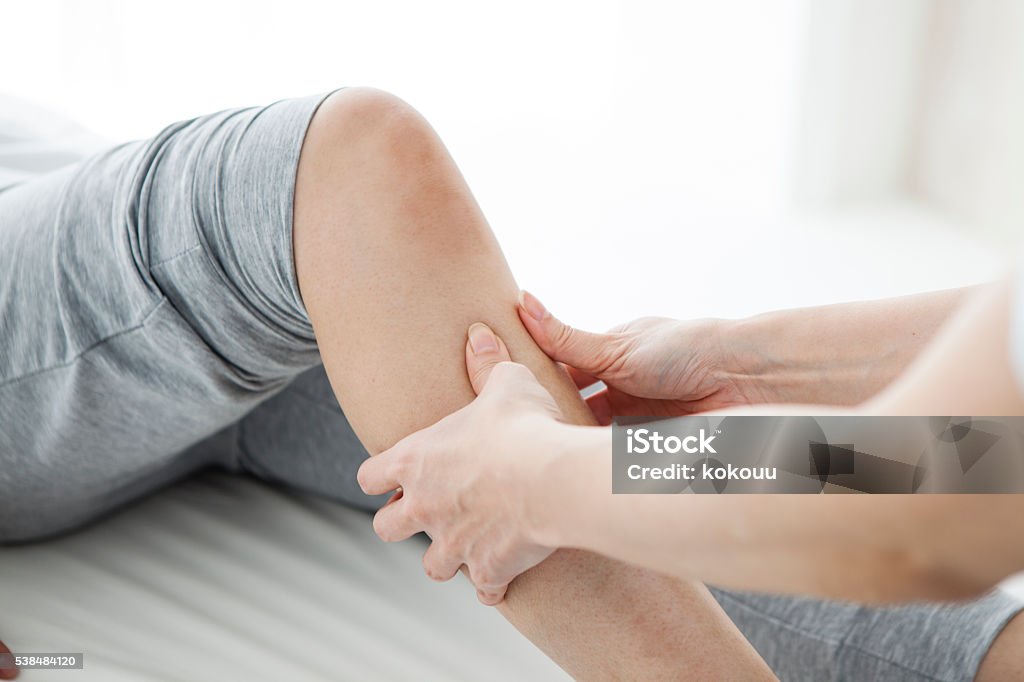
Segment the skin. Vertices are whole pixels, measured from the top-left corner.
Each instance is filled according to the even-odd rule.
[[[553,547],[580,547],[668,574],[739,588],[797,593],[877,603],[925,599],[958,599],[976,596],[1024,567],[1024,499],[1017,495],[826,496],[651,496],[611,494],[610,441],[605,430],[562,423],[544,407],[545,398],[528,372],[516,369],[499,345],[486,355],[468,353],[467,366],[481,397],[454,416],[401,442],[360,470],[360,484],[373,493],[400,487],[419,510],[415,519],[396,509],[380,511],[384,539],[398,539],[422,530],[448,545],[469,567],[488,566],[488,591],[499,591],[505,580]],[[599,419],[610,414],[683,414],[767,398],[857,400],[851,407],[806,404],[735,408],[735,413],[913,415],[949,414],[1024,415],[1024,400],[1015,381],[1008,348],[1011,289],[1005,282],[966,292],[941,292],[923,297],[769,315],[743,323],[702,322],[703,335],[687,324],[669,320],[642,320],[598,336],[564,326],[528,294],[520,298],[520,316],[532,336],[550,356],[570,366],[579,385],[601,378],[610,388],[590,400]],[[978,677],[996,679],[992,670],[1021,671],[1021,660],[1005,640],[1020,636],[1019,617],[1008,626],[986,658]],[[771,340],[783,328],[790,337]],[[701,519],[700,523],[679,523],[680,518]],[[431,467],[419,465],[429,455]]]
[[[8,680],[17,678],[19,674],[18,668],[0,668],[0,679]],[[9,648],[2,642],[0,642],[0,655],[5,654],[10,654],[11,652]]]
[[[301,153],[295,194],[294,243],[298,281],[334,391],[353,428],[371,454],[390,448],[400,439],[461,409],[476,396],[465,368],[466,331],[472,321],[483,320],[501,335],[503,350],[530,372],[559,423],[594,424],[594,420],[567,373],[539,349],[516,315],[517,286],[486,221],[454,163],[430,126],[407,104],[388,94],[366,89],[347,89],[328,98],[312,121]],[[500,610],[515,626],[573,676],[582,679],[773,679],[770,671],[700,583],[673,578],[581,550],[559,550],[512,582]],[[423,561],[440,578],[457,569],[447,543],[434,542]],[[398,494],[388,508],[417,516],[416,506]],[[486,570],[476,566],[476,579],[488,585]],[[494,601],[495,595],[481,592],[481,600]]]
[[[523,291],[520,317],[543,349],[568,367],[581,389],[602,378],[609,387],[587,401],[601,424],[610,424],[611,415],[674,416],[747,405],[791,403],[824,405],[854,405],[867,401],[901,374],[952,313],[975,290],[953,289],[896,298],[773,312],[743,320],[640,318],[599,335],[575,329],[549,316],[540,301]],[[541,319],[536,323],[530,309]]]
[[[571,426],[543,407],[546,398],[529,373],[501,367],[490,390],[479,380],[491,363],[510,360],[498,342],[486,356],[470,353],[466,363],[481,398],[459,414],[399,444],[376,461],[365,464],[359,478],[369,490],[380,492],[401,486],[420,513],[413,519],[398,506],[380,511],[377,525],[390,540],[425,530],[444,543],[452,532],[436,524],[458,521],[459,557],[470,567],[487,566],[487,590],[493,593],[546,548],[569,546],[583,548],[668,573],[740,588],[794,592],[871,602],[971,596],[1024,567],[1024,547],[1000,541],[1001,534],[1024,522],[1019,496],[840,496],[825,499],[803,496],[736,497],[611,495],[610,442],[606,430]],[[724,342],[721,328],[705,347],[695,350],[685,324],[669,320],[644,319],[600,336],[574,330],[550,315],[536,299],[525,293],[519,303],[523,321],[543,349],[572,367],[579,384],[601,378],[610,389],[590,399],[596,413],[675,415],[747,401],[747,386],[761,394],[792,395],[799,382],[784,377],[776,388],[764,372],[741,370],[730,349],[755,347],[747,339]],[[886,415],[915,414],[1020,414],[1024,407],[1009,366],[1009,289],[1003,284],[983,288],[889,387],[871,399],[839,412]],[[842,374],[878,381],[895,363],[873,362],[873,349],[856,348],[842,357],[822,350],[813,335],[807,335],[807,349],[839,366]],[[817,405],[772,405],[732,409],[732,413],[793,414],[836,414],[836,407]],[[936,314],[921,320],[919,299],[899,303],[915,313],[888,333],[918,343],[908,328],[938,328]],[[828,383],[804,365],[788,370],[818,395]],[[862,315],[875,316],[893,302],[853,306]],[[681,512],[704,520],[694,527],[677,523]],[[436,451],[431,461],[445,466],[420,467],[423,453]],[[927,299],[959,300],[959,295],[944,293]],[[756,367],[789,364],[761,359]],[[827,319],[836,311],[827,308],[819,313]],[[490,451],[485,462],[473,454]],[[750,325],[735,326],[745,335]],[[768,358],[777,353],[766,343]],[[803,523],[812,516],[821,523]],[[856,516],[858,524],[842,523]]]

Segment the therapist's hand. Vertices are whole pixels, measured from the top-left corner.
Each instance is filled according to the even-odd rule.
[[[666,318],[646,317],[615,327],[604,334],[581,331],[562,322],[550,314],[537,298],[523,290],[519,302],[519,316],[537,344],[553,359],[564,364],[581,390],[601,379],[608,388],[586,399],[599,423],[608,425],[613,415],[669,417],[713,410],[754,402],[730,379],[729,358],[723,347],[718,320],[684,321]]]
[[[426,574],[437,581],[449,580],[464,564],[483,604],[499,604],[511,579],[544,560],[555,548],[541,544],[536,516],[548,501],[542,499],[540,480],[547,466],[577,428],[564,423],[556,402],[525,365],[512,363],[504,343],[484,324],[470,326],[466,355],[468,374],[478,398],[466,407],[364,462],[358,473],[359,485],[370,495],[399,490],[374,518],[374,529],[384,541],[400,541],[422,530],[433,540],[423,559]]]

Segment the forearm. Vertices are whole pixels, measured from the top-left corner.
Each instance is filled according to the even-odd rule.
[[[870,603],[889,603],[923,599],[955,599],[973,596],[1019,568],[1024,560],[1016,550],[1006,551],[1005,535],[1024,511],[1024,500],[1016,496],[740,495],[612,495],[610,436],[598,429],[586,429],[567,455],[559,458],[545,480],[567,482],[558,506],[545,511],[537,526],[557,529],[544,540],[580,547],[670,575],[733,588],[802,594]]]
[[[741,588],[802,592],[866,602],[967,596],[1024,567],[1024,554],[1017,539],[1024,530],[1024,495],[839,495],[815,496],[612,495],[610,434],[599,429],[574,429],[566,450],[545,480],[566,482],[570,487],[555,522],[541,520],[538,527],[558,527],[562,542],[626,559],[657,570]],[[872,415],[943,414],[1024,415],[1024,403],[1010,366],[1010,288],[1002,284],[981,288],[890,388],[871,401],[844,411]],[[824,414],[830,408],[788,405],[734,410],[729,413],[794,414]]]
[[[865,401],[893,381],[913,360],[973,289],[953,289],[895,298],[771,312],[743,320],[719,322],[722,379],[737,387],[740,393],[757,403],[799,403],[833,405],[852,405]]]

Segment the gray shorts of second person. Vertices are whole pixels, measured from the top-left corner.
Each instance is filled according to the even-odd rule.
[[[307,126],[324,95],[226,111],[171,125],[154,138],[117,147],[81,163],[0,192],[0,542],[30,541],[67,531],[204,467],[219,466],[369,510],[382,503],[359,492],[353,475],[366,454],[345,420],[322,369],[313,332],[299,295],[291,251],[293,192],[298,159]],[[999,591],[969,604],[912,606],[888,609],[713,590],[721,605],[783,680],[969,680],[997,633],[1021,606]]]

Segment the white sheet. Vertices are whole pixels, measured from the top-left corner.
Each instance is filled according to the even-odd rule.
[[[419,561],[424,546],[415,542],[387,545],[375,539],[367,515],[325,501],[302,498],[241,478],[215,472],[184,483],[84,531],[44,544],[0,549],[0,637],[16,652],[84,652],[84,671],[24,671],[25,682],[85,680],[252,680],[557,680],[567,677],[493,610],[479,605],[471,588],[462,578],[438,586],[423,575]]]

